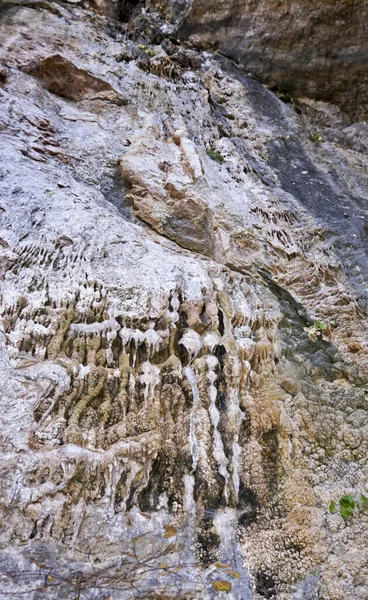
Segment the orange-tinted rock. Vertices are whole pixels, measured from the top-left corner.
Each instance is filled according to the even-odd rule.
[[[57,54],[48,57],[36,65],[29,68],[27,72],[37,78],[49,92],[74,101],[85,99],[92,99],[98,97],[102,97],[106,100],[118,99],[118,94],[109,83],[93,75],[87,71],[79,68],[63,56]]]

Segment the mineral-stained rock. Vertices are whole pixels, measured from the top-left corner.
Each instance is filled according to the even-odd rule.
[[[296,384],[293,380],[289,378],[286,378],[282,380],[280,384],[282,388],[290,394],[295,395],[297,394],[298,388]]]
[[[94,76],[83,69],[78,68],[71,62],[61,55],[52,55],[43,60],[39,63],[28,68],[27,72],[38,79],[47,90],[52,93],[68,99],[76,101],[86,99],[101,98],[105,100],[117,100],[119,95],[108,82]]]
[[[157,44],[158,16],[143,12],[129,27],[73,4],[12,2],[1,7],[0,57],[8,76],[1,84],[0,304],[1,568],[0,591],[10,597],[53,600],[81,597],[170,600],[228,598],[232,600],[367,599],[367,438],[367,232],[365,127],[353,126],[337,106],[305,98],[286,103],[225,57],[202,53],[168,40]],[[341,516],[339,500],[352,495],[357,503],[352,516]]]
[[[212,213],[208,204],[195,190],[194,182],[199,178],[203,178],[201,161],[196,152],[194,145],[190,146],[190,140],[185,143],[179,141],[179,148],[173,139],[168,141],[156,139],[150,130],[133,139],[129,148],[120,161],[120,169],[122,176],[131,188],[129,195],[138,216],[160,232],[173,239],[186,248],[205,254],[214,255],[214,247]]]

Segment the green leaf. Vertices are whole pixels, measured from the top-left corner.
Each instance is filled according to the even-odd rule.
[[[368,497],[363,494],[361,494],[358,502],[359,510],[361,510],[364,506],[368,506]]]
[[[336,513],[336,503],[333,501],[331,501],[329,507],[329,512],[332,514]]]
[[[340,498],[339,503],[339,510],[340,514],[343,518],[347,518],[351,516],[354,510],[355,506],[355,500],[353,496],[349,495],[345,495]]]
[[[340,505],[340,509],[339,510],[340,514],[343,518],[347,518],[351,516],[353,512],[353,509],[349,507],[345,507]]]
[[[345,508],[350,508],[352,511],[355,507],[355,500],[353,496],[349,495],[344,495],[346,496],[342,496],[339,501],[340,506],[347,507]]]

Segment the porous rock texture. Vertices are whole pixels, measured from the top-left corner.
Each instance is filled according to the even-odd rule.
[[[129,24],[112,19],[113,7],[98,6],[99,13],[75,4],[34,0],[1,3],[1,169],[0,176],[1,328],[0,333],[1,431],[1,593],[8,598],[53,599],[70,598],[192,600],[224,598],[231,600],[365,600],[368,596],[368,512],[364,502],[348,518],[328,511],[331,500],[368,493],[367,221],[367,124],[355,124],[335,105],[311,99],[279,98],[227,58],[195,50],[165,37],[168,25],[158,13],[136,12]]]

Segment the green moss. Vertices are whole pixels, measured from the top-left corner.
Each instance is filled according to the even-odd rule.
[[[58,329],[56,333],[51,340],[48,346],[47,351],[47,357],[52,360],[55,359],[60,352],[65,337],[69,329],[70,324],[74,321],[74,312],[73,308],[64,312],[61,318],[60,324]]]
[[[211,150],[207,150],[206,153],[211,159],[217,162],[222,163],[224,162],[224,157],[218,152]]]

